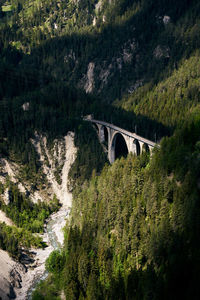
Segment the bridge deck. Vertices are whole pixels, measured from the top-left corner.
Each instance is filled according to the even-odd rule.
[[[93,119],[86,119],[84,120],[90,121],[90,122],[99,124],[110,128],[124,134],[125,135],[131,137],[149,145],[150,146],[154,147],[156,144],[157,143],[153,142],[152,141],[142,137],[134,133],[128,131],[124,129],[118,127],[112,124],[106,122]]]

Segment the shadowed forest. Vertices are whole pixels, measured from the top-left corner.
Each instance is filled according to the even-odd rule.
[[[50,148],[54,139],[64,137],[69,130],[75,132],[75,144],[78,150],[76,159],[70,171],[70,185],[73,192],[73,202],[70,220],[65,228],[65,239],[63,249],[52,252],[45,264],[49,273],[48,278],[39,284],[32,299],[60,299],[62,293],[69,299],[161,300],[168,299],[199,299],[200,261],[200,221],[200,72],[200,2],[192,0],[161,0],[116,0],[110,1],[84,0],[80,1],[42,0],[2,0],[0,6],[0,156],[20,165],[20,179],[30,182],[33,190],[38,190],[45,181],[36,151],[31,142],[35,131],[47,136]],[[0,247],[19,259],[21,246],[45,246],[40,239],[35,237],[34,232],[42,232],[45,219],[60,206],[57,198],[52,202],[32,204],[28,198],[21,195],[14,184],[7,179],[6,185],[0,185],[0,195],[8,187],[13,198],[9,206],[0,200],[0,208],[13,220],[17,227],[0,224]],[[117,149],[117,160],[110,166],[93,127],[82,119],[86,114],[93,114],[95,119],[104,120],[159,143],[151,157],[145,152],[138,156],[126,153],[126,157],[120,157],[127,149]],[[27,228],[23,237],[20,228]]]

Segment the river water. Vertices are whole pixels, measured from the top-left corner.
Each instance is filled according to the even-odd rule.
[[[61,208],[58,212],[53,214],[48,221],[47,224],[45,231],[45,239],[47,239],[48,244],[50,247],[52,251],[58,249],[60,249],[63,243],[64,239],[63,227],[65,226],[66,220],[68,218],[70,210],[69,209],[67,210],[63,208]],[[31,300],[33,291],[35,290],[38,283],[42,280],[46,279],[48,275],[48,273],[44,268],[41,272],[41,266],[40,264],[40,269],[37,273],[37,266],[35,270],[35,275],[30,286],[28,290],[27,289],[26,299]],[[45,260],[43,259],[43,263],[45,266],[45,261],[47,259],[49,255],[49,251],[48,250],[46,256]]]

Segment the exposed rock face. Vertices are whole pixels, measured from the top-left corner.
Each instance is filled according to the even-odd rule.
[[[19,171],[20,167],[17,164],[10,161],[6,159],[2,158],[1,160],[0,158],[0,182],[4,184],[6,183],[6,176],[9,176],[9,178],[13,183],[17,184],[18,188],[21,193],[29,194],[30,194],[30,196],[30,198],[33,202],[37,202],[39,200],[43,201],[43,197],[36,191],[32,193],[31,194],[29,192],[31,190],[30,183],[26,182],[22,182],[18,175],[19,175]],[[6,205],[8,205],[10,201],[10,192],[8,188],[7,188],[1,196],[4,201]]]
[[[129,93],[131,94],[132,93],[138,88],[142,86],[143,84],[143,80],[137,80],[134,84],[129,87],[128,92]]]
[[[163,22],[165,26],[166,25],[170,23],[171,21],[171,20],[170,16],[166,16],[166,14],[163,18]]]
[[[30,104],[31,103],[27,102],[23,104],[22,107],[22,108],[24,111],[28,111],[30,108]]]
[[[3,195],[2,196],[3,199],[6,205],[8,205],[10,202],[10,192],[8,188],[7,187]]]
[[[3,278],[0,278],[0,299],[5,300],[15,299],[16,297],[16,295],[12,286],[7,279]]]
[[[69,170],[76,157],[76,152],[77,150],[74,145],[74,134],[70,132],[62,139],[58,140],[54,140],[53,146],[50,149],[47,144],[47,139],[45,136],[35,133],[35,137],[32,141],[39,156],[43,171],[46,176],[47,182],[47,189],[50,194],[48,195],[51,199],[55,193],[57,197],[63,205],[59,212],[55,213],[51,218],[58,218],[59,222],[53,227],[58,237],[59,243],[62,244],[64,239],[64,235],[62,229],[65,225],[67,216],[69,212],[68,208],[71,207],[72,196],[68,187],[68,176]],[[9,256],[7,252],[0,250],[0,299],[7,300],[17,298],[15,299],[23,300],[26,298],[26,294],[34,279],[38,273],[42,275],[45,269],[45,261],[53,249],[51,245],[44,249],[36,249],[26,255],[25,250],[21,256],[20,261],[28,267],[26,268],[21,264],[16,262]],[[20,167],[4,159],[0,159],[0,181],[5,184],[6,180],[6,176],[9,175],[11,180],[14,182],[25,191],[29,184],[19,182],[17,175],[19,168]],[[0,211],[0,221],[4,221],[9,225],[13,224],[11,220],[6,217],[4,213]],[[30,195],[35,198],[31,200],[37,201],[39,196],[44,201],[42,191],[38,190],[38,194]],[[49,241],[46,232],[43,236],[45,243]],[[59,181],[56,177],[55,173],[57,170],[59,175]],[[7,189],[3,194],[8,194],[9,190]]]
[[[112,64],[110,64],[107,68],[103,69],[101,69],[99,76],[100,80],[102,81],[102,85],[107,84],[109,75],[110,75],[112,67]]]
[[[138,46],[135,40],[135,39],[131,40],[128,40],[123,46],[123,53],[122,55],[124,63],[130,63],[132,61],[133,55],[137,49]]]
[[[0,160],[0,171],[1,169],[0,181],[4,183],[5,181],[5,177],[8,175],[13,182],[16,183],[17,179],[16,181],[16,176],[18,172],[18,166],[14,163],[12,163],[7,160],[3,158],[1,159]]]
[[[71,62],[75,62],[76,64],[76,57],[75,52],[71,49],[68,54],[64,56],[64,63],[67,63],[71,61]]]
[[[68,188],[68,173],[71,166],[75,159],[77,150],[74,144],[74,133],[68,132],[67,136],[64,137],[64,139],[54,140],[53,147],[49,148],[47,144],[47,139],[45,136],[35,133],[35,139],[32,141],[40,158],[40,161],[42,165],[43,171],[45,173],[51,189],[53,194],[54,192],[58,198],[63,205],[61,209],[50,217],[53,220],[57,220],[52,229],[55,233],[57,237],[59,243],[62,244],[64,240],[64,234],[62,229],[65,225],[66,221],[69,211],[68,209],[71,205],[72,196]],[[16,289],[17,297],[18,300],[24,300],[27,293],[35,278],[42,275],[45,269],[45,260],[53,250],[53,246],[49,245],[46,249],[34,249],[34,262],[28,261],[29,268],[27,273],[22,275],[22,289]],[[58,183],[55,176],[55,166],[61,167],[60,168],[61,181]],[[43,238],[44,241],[49,242],[49,238],[47,234],[48,233],[44,233]]]
[[[95,84],[94,79],[94,72],[95,64],[92,62],[90,62],[88,66],[88,68],[86,77],[85,81],[86,80],[84,87],[84,88],[86,92],[87,93],[91,93],[93,90]]]
[[[130,63],[132,61],[132,57],[133,57],[131,52],[130,52],[126,49],[124,49],[123,52],[123,57],[124,63]]]
[[[137,57],[137,52],[139,48],[139,44],[135,37],[127,40],[119,47],[115,56],[111,57],[106,57],[104,61],[98,62],[89,62],[86,74],[83,75],[81,79],[78,83],[78,87],[85,90],[87,94],[95,92],[100,93],[105,87],[116,73],[123,71],[124,66],[130,64],[134,61],[139,64]],[[97,21],[97,17],[94,17],[93,22],[93,26],[95,26]],[[135,27],[130,30],[135,30]],[[105,23],[106,21],[105,17],[104,19]]]
[[[27,191],[23,182],[23,185],[18,179],[19,166],[16,164],[4,158],[1,158],[0,161],[0,182],[3,184],[7,183],[6,182],[6,176],[9,176],[9,178],[12,182],[17,184],[20,191],[20,192],[25,193]],[[8,205],[10,201],[10,193],[8,188],[6,188],[4,192],[1,196],[4,201],[6,205]]]
[[[71,193],[70,195],[67,187],[68,177],[68,173],[72,163],[75,159],[76,155],[76,149],[73,142],[74,136],[73,132],[69,132],[67,136],[62,140],[54,140],[54,146],[52,149],[48,149],[47,144],[47,139],[45,136],[39,135],[35,132],[35,138],[32,142],[39,156],[42,165],[43,171],[49,183],[49,193],[51,190],[51,197],[54,193],[62,204],[67,207],[71,207],[71,200],[69,202],[69,198],[71,199]],[[59,182],[56,176],[56,172],[59,168],[59,175],[60,173]]]
[[[21,277],[20,273],[25,273],[26,269],[21,264],[17,263],[9,256],[7,252],[0,250],[0,299],[5,300],[13,299],[16,298],[14,288],[20,288],[21,286]]]
[[[4,222],[8,225],[10,226],[14,225],[14,224],[11,219],[10,219],[6,216],[5,212],[4,212],[0,210],[0,222]]]
[[[170,51],[169,47],[165,46],[158,45],[155,49],[153,53],[155,58],[158,59],[165,58],[169,58],[170,56]]]
[[[93,23],[93,26],[95,26],[97,21],[97,18],[95,16],[93,19],[92,25]]]
[[[41,136],[36,133],[35,139],[32,142],[36,150],[39,155],[41,164],[45,175],[48,182],[45,187],[45,189],[37,190],[31,192],[31,187],[30,183],[26,182],[21,182],[21,180],[18,176],[19,170],[20,169],[18,165],[5,159],[4,158],[0,159],[0,182],[4,184],[6,183],[6,176],[9,176],[10,180],[15,183],[18,187],[21,193],[28,194],[31,200],[36,203],[38,200],[43,201],[48,198],[52,198],[55,193],[57,197],[63,204],[64,202],[65,194],[68,192],[66,184],[68,171],[71,165],[68,164],[69,158],[66,157],[70,155],[70,150],[73,157],[70,157],[72,163],[75,158],[76,154],[76,150],[73,143],[73,133],[69,133],[64,139],[60,140],[55,140],[53,149],[49,150],[47,146],[47,140],[45,136]],[[1,197],[7,206],[10,201],[10,192],[7,187],[1,195]],[[2,211],[0,214],[0,220],[5,221],[8,225],[12,225],[12,221],[7,219],[4,213]]]
[[[102,9],[103,1],[101,0],[99,1],[95,4],[95,9],[97,12],[101,10]]]
[[[11,270],[10,275],[10,281],[12,286],[17,288],[21,288],[21,284],[22,280],[20,273],[17,271],[17,267],[16,266]]]

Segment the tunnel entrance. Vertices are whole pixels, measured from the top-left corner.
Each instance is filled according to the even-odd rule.
[[[121,134],[117,133],[115,136],[115,159],[122,157],[122,156],[125,157],[128,155],[128,150],[125,139],[124,138]]]

